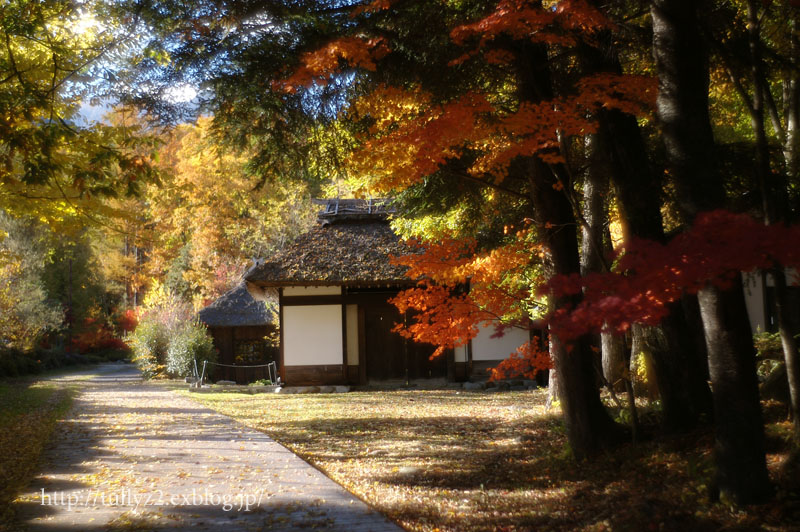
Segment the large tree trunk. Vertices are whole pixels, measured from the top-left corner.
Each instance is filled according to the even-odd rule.
[[[669,166],[678,195],[679,206],[685,222],[690,223],[699,212],[725,206],[724,191],[714,158],[715,146],[708,113],[708,63],[697,17],[698,3],[694,0],[651,0],[651,11],[653,22],[653,47],[659,79],[658,112]],[[762,501],[770,497],[772,492],[766,468],[763,426],[755,370],[755,353],[745,305],[742,282],[724,290],[709,283],[698,295],[708,351],[708,362],[713,395],[716,431],[717,486],[722,494],[742,504]]]
[[[571,343],[569,351],[554,334],[550,336],[551,352],[559,385],[559,397],[570,444],[576,458],[581,459],[596,454],[599,450],[616,444],[622,436],[621,429],[610,417],[600,399],[595,372],[594,355],[587,335]],[[551,169],[538,159],[532,159],[530,163],[532,196],[537,223],[543,229],[551,273],[555,275],[568,275],[580,272],[580,262],[575,218],[570,204],[565,196],[554,188],[556,180]],[[579,296],[553,298],[554,310],[571,307],[580,301]]]
[[[598,151],[605,158],[616,192],[626,242],[635,237],[653,240],[662,243],[666,241],[661,214],[661,181],[650,166],[644,141],[635,117],[616,110],[601,110],[599,114]],[[664,341],[650,342],[650,350],[663,405],[663,422],[666,430],[681,430],[693,428],[703,415],[711,413],[711,397],[705,376],[705,353],[695,349],[692,340],[691,325],[687,320],[680,302],[670,304],[670,314],[663,322],[659,331],[647,330]],[[604,72],[621,73],[621,67],[609,34],[595,38],[595,42],[604,43],[602,47],[583,45],[581,51],[584,71],[588,73]]]
[[[793,439],[796,447],[800,447],[800,360],[798,356],[798,344],[794,334],[796,330],[791,316],[790,301],[785,273],[782,268],[777,268],[771,273],[775,283],[777,317],[789,388],[790,407],[793,423]]]
[[[722,494],[726,494],[741,504],[760,502],[769,498],[772,494],[765,463],[763,425],[755,369],[755,353],[752,342],[752,335],[746,312],[744,296],[739,286],[726,290],[709,285],[698,294],[709,351],[709,367],[714,397],[716,429],[716,438],[717,486]]]
[[[599,450],[615,444],[622,438],[622,427],[613,421],[601,401],[597,385],[596,372],[591,345],[586,336],[570,343],[568,350],[555,334],[550,336],[551,351],[559,385],[559,396],[570,446],[576,458],[580,459],[596,454]],[[526,173],[529,183],[535,221],[541,232],[548,255],[548,267],[550,275],[563,275],[580,274],[580,258],[576,215],[566,193],[572,186],[568,173],[562,165],[547,165],[539,157],[531,156],[520,166]],[[544,45],[536,43],[515,42],[518,61],[519,101],[536,103],[552,98],[553,94],[547,51]],[[553,297],[553,310],[571,308],[580,301],[580,296]]]
[[[600,398],[591,346],[585,336],[571,343],[568,350],[555,334],[550,339],[554,367],[559,386],[559,396],[570,446],[576,458],[580,459],[596,454],[599,450],[616,444],[623,436],[623,429],[611,419]],[[518,162],[517,170],[525,173],[529,183],[534,219],[541,233],[548,256],[547,262],[550,275],[565,275],[580,274],[580,261],[576,215],[566,193],[572,186],[568,173],[562,165],[547,165],[538,157],[532,156]],[[520,101],[536,103],[552,98],[553,92],[547,50],[541,43],[514,41],[517,60],[516,69],[519,83],[518,96]],[[582,299],[578,296],[552,298],[553,310],[571,308]]]

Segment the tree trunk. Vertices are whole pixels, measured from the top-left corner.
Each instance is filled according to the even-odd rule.
[[[800,179],[800,72],[795,68],[790,68],[784,80],[783,101],[783,106],[785,118],[785,142],[783,148],[786,170],[789,180],[795,183]],[[790,59],[795,66],[800,58],[800,35],[797,18],[797,9],[790,9],[788,14],[791,18],[789,22],[790,32]]]
[[[620,335],[604,333],[601,336],[602,362],[603,375],[617,391],[625,389],[626,374],[627,358],[625,350],[625,339]]]
[[[782,268],[776,268],[772,273],[775,284],[777,318],[783,351],[789,390],[790,406],[793,423],[793,439],[795,447],[800,447],[800,360],[798,360],[798,346],[794,334],[795,329],[793,325],[785,273]]]
[[[635,117],[616,110],[601,110],[598,114],[598,152],[607,162],[619,205],[625,239],[642,238],[664,243],[666,239],[661,214],[661,181],[650,166],[644,141]],[[669,431],[686,430],[695,426],[703,416],[711,413],[711,397],[704,373],[696,370],[705,366],[704,353],[694,349],[690,326],[679,301],[670,305],[670,312],[658,331],[647,328],[648,333],[660,338],[660,342],[651,342],[650,350],[662,399],[664,427]],[[613,46],[611,34],[606,34],[594,40],[606,44],[601,48],[585,45],[581,47],[582,68],[587,73],[608,72],[619,74],[622,70]]]
[[[590,272],[601,272],[607,270],[606,258],[613,252],[609,230],[607,209],[609,189],[607,160],[601,153],[595,135],[588,135],[586,144],[589,163],[584,182],[583,199],[583,215],[585,223],[582,227],[581,252],[581,274],[585,275]],[[625,389],[623,382],[626,362],[624,339],[617,335],[603,332],[599,336],[599,343],[603,376],[618,392]]]
[[[725,203],[724,187],[715,162],[715,146],[708,112],[708,63],[697,17],[699,6],[695,0],[652,0],[653,48],[659,80],[658,111],[668,164],[674,181],[682,217],[689,224],[700,211],[724,207]],[[766,467],[763,426],[755,370],[755,355],[742,285],[740,281],[725,290],[710,284],[699,291],[698,298],[706,339],[716,425],[716,444],[717,486],[722,494],[741,504],[763,501],[772,495]]]
[[[549,411],[555,401],[560,403],[561,398],[560,397],[561,393],[558,376],[557,372],[555,368],[551,368],[548,373],[548,395],[546,403],[546,409]],[[558,354],[555,351],[555,347],[552,341],[548,341],[548,347],[551,359],[554,360]]]
[[[573,453],[578,460],[596,454],[601,448],[607,448],[618,442],[622,435],[619,426],[613,422],[600,399],[596,381],[594,358],[587,335],[571,343],[569,352],[555,335],[551,335],[550,343],[555,371],[559,382],[560,400],[568,436]],[[548,250],[551,273],[568,275],[580,272],[576,222],[570,205],[565,196],[554,188],[555,179],[549,168],[538,159],[531,159],[531,184],[533,192],[532,197],[538,225],[543,228],[545,242]],[[553,298],[554,310],[573,306],[580,301],[580,296]]]
[[[645,327],[639,324],[633,324],[631,328],[631,335],[632,339],[631,354],[629,365],[630,370],[640,373],[641,369],[633,365],[644,364],[644,379],[637,379],[634,383],[634,391],[637,396],[646,396],[651,400],[656,399],[659,395],[657,381],[654,374],[652,358],[645,334]]]
[[[729,496],[741,505],[766,501],[772,494],[766,466],[762,417],[755,370],[755,351],[753,347],[751,330],[746,313],[744,296],[739,282],[733,289],[724,290],[710,285],[699,292],[698,297],[703,318],[709,353],[709,368],[714,397],[716,432],[715,450],[717,466],[716,484],[721,493]]]
[[[585,336],[571,343],[569,351],[554,334],[550,336],[551,351],[560,389],[560,400],[569,442],[575,457],[580,460],[619,442],[623,436],[621,427],[612,420],[601,401],[596,381],[594,355]],[[528,177],[534,218],[541,232],[548,255],[550,275],[580,274],[580,260],[576,217],[566,193],[572,188],[567,170],[562,165],[547,165],[539,157],[531,156],[520,166]],[[519,101],[536,103],[551,98],[553,94],[547,51],[543,44],[516,42],[518,59]],[[580,296],[552,298],[553,310],[571,308],[580,301]]]

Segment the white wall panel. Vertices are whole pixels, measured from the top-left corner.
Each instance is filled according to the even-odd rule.
[[[479,326],[479,335],[472,339],[472,359],[477,361],[486,360],[498,360],[506,358],[520,346],[530,340],[528,331],[516,328],[507,329],[502,337],[496,338],[491,338],[495,331],[493,323],[486,322],[487,327]]]
[[[342,336],[342,314],[341,305],[306,305],[301,306],[283,306],[283,317],[284,365],[288,366],[309,365],[330,365],[343,363]]]

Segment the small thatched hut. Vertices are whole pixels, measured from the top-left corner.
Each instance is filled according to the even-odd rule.
[[[278,315],[274,304],[262,301],[257,301],[249,294],[244,281],[199,312],[197,317],[206,324],[219,352],[218,362],[222,364],[246,366],[266,364],[277,359],[277,347],[271,345],[267,338],[277,333]],[[221,366],[215,369],[214,380],[232,380],[238,383],[246,383],[269,377],[265,368],[233,368]]]
[[[474,361],[483,366],[495,364],[526,340],[527,336],[507,335],[501,342],[491,337],[490,327],[475,339],[476,351],[470,347],[451,350],[444,356],[429,360],[435,346],[412,342],[392,331],[395,325],[409,319],[387,301],[401,290],[413,286],[414,282],[405,275],[407,268],[390,263],[390,257],[413,253],[391,229],[387,219],[392,209],[385,204],[358,200],[334,200],[320,201],[324,208],[318,217],[319,225],[299,238],[270,261],[251,269],[245,276],[248,290],[257,299],[277,299],[279,303],[280,337],[279,372],[283,381],[290,385],[353,384],[412,381],[422,379],[462,380],[469,377]]]

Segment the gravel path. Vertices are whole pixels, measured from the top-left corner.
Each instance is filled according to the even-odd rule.
[[[82,390],[67,418],[58,425],[52,446],[45,452],[42,470],[16,504],[21,525],[32,531],[147,530],[214,530],[235,531],[280,530],[400,531],[398,527],[272,439],[173,392],[163,385],[141,381],[137,371],[129,365],[108,365],[97,376],[81,382],[76,376],[67,377],[80,383]]]

